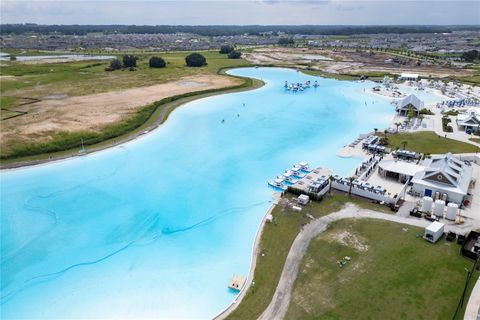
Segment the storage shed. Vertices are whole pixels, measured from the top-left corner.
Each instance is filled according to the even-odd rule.
[[[442,236],[444,232],[444,224],[437,221],[434,221],[434,222],[425,228],[425,232],[424,237],[427,241],[434,243],[438,241]]]
[[[297,199],[297,203],[301,205],[305,205],[308,204],[309,200],[309,196],[304,194],[301,194]]]

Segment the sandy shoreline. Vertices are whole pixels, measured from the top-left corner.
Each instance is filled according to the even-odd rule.
[[[263,231],[266,221],[266,217],[272,212],[275,207],[279,202],[281,198],[281,193],[276,192],[272,195],[273,199],[273,203],[264,215],[257,230],[254,242],[252,248],[252,253],[250,267],[246,281],[243,287],[239,293],[233,301],[223,310],[213,317],[213,319],[218,320],[222,320],[227,318],[240,304],[246,294],[252,283],[258,255],[260,252],[260,242]]]

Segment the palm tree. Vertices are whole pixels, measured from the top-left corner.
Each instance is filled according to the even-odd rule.
[[[423,114],[419,114],[418,118],[419,118],[421,124],[422,120],[423,122],[424,116]]]
[[[377,134],[378,130],[378,128],[374,128],[374,130],[375,136]]]
[[[349,182],[349,190],[348,194],[349,198],[351,196],[351,192],[353,184],[353,181],[356,179],[352,176],[348,178]]]
[[[396,127],[396,131],[398,134],[398,129],[401,124],[400,122],[396,122],[394,123]]]
[[[408,114],[407,112],[408,117],[408,121],[409,123],[414,116],[415,116],[415,112],[411,106],[408,110]]]
[[[401,142],[403,146],[404,151],[406,148],[407,143],[408,145],[408,141],[405,141],[405,140]]]
[[[335,179],[333,175],[330,175],[329,178],[329,194],[331,194],[332,184]]]

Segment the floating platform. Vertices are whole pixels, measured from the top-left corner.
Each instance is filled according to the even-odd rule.
[[[246,278],[238,275],[234,275],[230,282],[228,287],[231,289],[238,291],[239,291],[243,288],[244,284],[245,286]]]

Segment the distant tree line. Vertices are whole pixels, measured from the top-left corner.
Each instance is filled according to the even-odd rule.
[[[4,35],[9,34],[23,34],[28,33],[51,34],[57,33],[69,35],[84,35],[88,33],[98,33],[113,34],[117,33],[148,34],[191,33],[206,36],[220,36],[250,34],[251,35],[259,35],[263,33],[271,33],[275,35],[282,33],[290,35],[298,34],[311,35],[345,35],[364,34],[387,33],[449,33],[455,31],[480,31],[480,25],[458,26],[396,26],[392,25],[388,26],[339,26],[305,25],[268,25],[264,26],[256,25],[239,26],[231,25],[194,26],[168,25],[158,25],[154,26],[144,25],[41,25],[28,23],[26,24],[0,24],[0,34]]]

